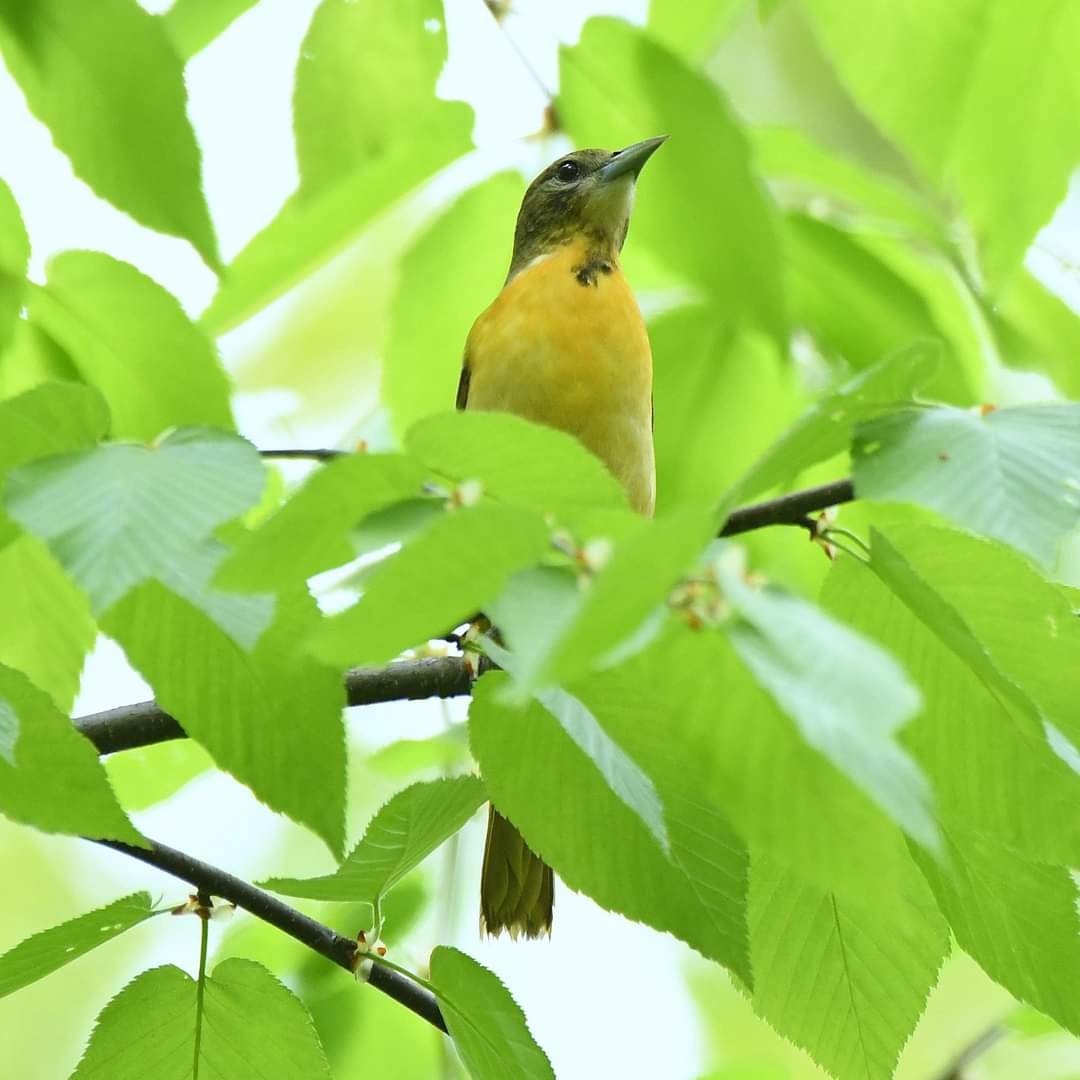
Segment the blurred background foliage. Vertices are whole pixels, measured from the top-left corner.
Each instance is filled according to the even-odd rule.
[[[517,204],[532,173],[571,146],[620,146],[658,133],[672,136],[643,175],[624,263],[648,317],[655,356],[659,510],[717,500],[808,407],[886,354],[922,338],[939,343],[942,360],[922,394],[959,405],[1080,397],[1080,195],[1073,179],[1080,152],[1080,7],[1072,0],[676,0],[583,4],[323,0],[277,76],[291,89],[298,186],[278,210],[245,236],[208,199],[223,251],[219,253],[204,200],[141,201],[124,169],[82,177],[146,225],[190,239],[208,268],[226,267],[210,296],[198,266],[170,282],[196,323],[153,281],[105,254],[69,254],[51,260],[30,215],[34,283],[24,295],[18,281],[29,254],[0,227],[0,315],[0,351],[0,395],[9,397],[49,375],[113,382],[113,435],[150,438],[222,396],[215,356],[225,356],[240,429],[260,445],[396,446],[413,422],[452,405],[466,331],[505,277]],[[234,65],[213,92],[241,92],[243,51],[260,49],[260,9],[283,11],[270,0],[180,0],[160,17],[172,46],[139,54],[140,22],[75,21],[79,51],[104,69],[132,66],[117,92],[133,156],[157,145],[156,167],[175,180],[198,168],[198,149],[182,132],[146,133],[136,100],[174,97],[205,56],[227,45]],[[249,808],[238,784],[207,773],[208,757],[192,743],[149,748],[108,763],[112,782],[148,830],[178,816],[229,868],[323,865],[313,838]],[[218,939],[216,953],[264,959],[311,1007],[337,1077],[457,1075],[440,1042],[391,1001],[350,991],[327,967],[261,924],[239,920]],[[986,1030],[1000,1036],[962,1074],[972,1078],[1080,1076],[1080,1043],[1009,997],[958,951],[950,960],[899,1066],[909,1080],[952,1075],[950,1062]],[[690,989],[671,1028],[621,1026],[617,1010],[593,1026],[638,1041],[686,1035],[663,1075],[726,1079],[823,1076],[807,1057],[766,1027],[722,970],[667,942],[635,971],[646,1004],[671,984],[649,981],[656,962],[669,965]],[[75,1059],[92,1016],[132,970],[165,956],[191,961],[191,927],[155,925],[0,1004],[0,1051],[25,1080],[61,1076]],[[0,660],[33,673],[71,707],[94,629],[86,603],[29,536],[0,556]],[[7,885],[0,948],[141,883],[145,875],[61,838],[39,837],[0,822]],[[350,837],[403,780],[437,776],[466,762],[459,711],[428,705],[372,708],[351,719]],[[422,957],[433,940],[474,940],[469,905],[479,846],[474,825],[390,897],[397,947]],[[563,1076],[593,1076],[586,1017],[560,1042],[558,974],[547,973],[525,1009]],[[768,531],[746,538],[754,566],[813,596],[828,569],[816,548]],[[36,96],[60,148],[86,162],[100,116],[65,125],[65,108],[86,89],[58,78]],[[176,371],[180,392],[158,417],[111,358],[142,347]],[[138,684],[99,657],[79,700],[84,710],[138,697]],[[23,0],[0,0],[5,63],[25,86],[13,33]],[[17,626],[53,612],[52,650],[29,657]],[[208,179],[245,152],[241,130],[231,146],[202,147]],[[522,138],[482,130],[505,94]],[[786,480],[803,485],[834,478],[846,464],[838,457]],[[371,547],[409,527],[400,510],[391,523],[369,522]],[[446,90],[447,73],[473,68],[465,103]],[[285,468],[268,508],[303,470]],[[0,224],[17,212],[0,184]],[[1080,583],[1078,567],[1066,560],[1061,576]],[[244,823],[222,836],[217,816]]]

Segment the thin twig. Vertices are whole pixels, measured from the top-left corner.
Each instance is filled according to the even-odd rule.
[[[259,451],[261,457],[271,459],[287,459],[310,460],[323,462],[333,460],[339,457],[350,455],[351,451],[326,448],[302,449],[286,448],[282,449],[264,449]]]
[[[1008,1033],[1007,1025],[1003,1023],[995,1023],[979,1034],[973,1041],[963,1048],[952,1062],[939,1076],[938,1080],[964,1080],[968,1067]]]
[[[223,897],[263,921],[277,928],[350,973],[354,971],[356,942],[307,916],[251,884],[182,852],[151,840],[149,848],[139,848],[118,841],[98,840],[98,843],[155,867],[213,895]],[[394,999],[443,1032],[447,1029],[436,999],[425,989],[401,974],[384,966],[373,965],[368,981],[372,986]]]
[[[719,536],[730,536],[774,525],[793,525],[813,529],[814,523],[806,516],[810,513],[852,501],[856,498],[852,479],[845,479],[793,493],[732,511],[720,531]]]
[[[471,681],[463,656],[450,656],[398,661],[381,668],[360,668],[349,671],[344,678],[347,704],[351,706],[372,704],[400,700],[420,700],[434,697],[445,698],[468,695],[471,691]],[[99,753],[106,754],[186,737],[186,733],[178,721],[151,700],[80,717],[74,720],[75,727],[93,742]]]

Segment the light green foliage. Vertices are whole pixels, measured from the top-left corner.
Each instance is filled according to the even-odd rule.
[[[1052,567],[1060,539],[1080,522],[1080,405],[1022,406],[985,412],[947,408],[902,410],[859,425],[852,448],[857,493],[866,499],[915,501],[974,531],[1005,541]]]
[[[146,226],[189,240],[212,269],[220,268],[217,245],[201,186],[199,150],[187,116],[182,64],[159,20],[142,10],[135,0],[101,0],[90,6],[65,0],[42,0],[29,5],[20,0],[0,2],[0,50],[25,95],[29,108],[48,126],[58,147],[70,157],[73,169],[97,192]]]
[[[89,597],[96,612],[105,612],[133,587],[149,579],[172,580],[188,566],[197,569],[204,559],[202,544],[212,531],[257,502],[265,480],[261,461],[251,446],[237,437],[209,430],[185,429],[168,436],[158,447],[115,444],[40,460],[21,467],[8,478],[5,502],[7,512],[25,529],[39,537]]]
[[[199,52],[221,34],[237,18],[256,4],[259,0],[176,0],[163,17],[166,29],[179,55],[186,61]]]
[[[154,439],[170,427],[193,425],[233,428],[228,382],[211,343],[187,318],[173,295],[129,265],[97,252],[70,252],[50,261],[46,288],[34,290],[29,303],[31,316],[66,350],[83,379],[101,391],[112,413],[110,432],[116,438]]]
[[[927,178],[947,194],[958,193],[978,234],[987,271],[994,280],[1006,279],[1017,267],[1028,244],[1062,198],[1080,146],[1080,137],[1059,127],[1057,117],[1080,101],[1080,77],[1073,59],[1080,40],[1080,10],[1060,0],[984,4],[981,0],[961,0],[943,7],[934,0],[921,0],[901,6],[882,0],[859,4],[857,11],[845,0],[803,0],[803,5],[841,75],[868,113],[905,149]],[[1001,146],[1010,146],[1008,168],[1001,168]],[[912,55],[920,58],[916,69],[906,62]]]
[[[420,494],[426,473],[420,466],[402,456],[357,454],[342,457],[318,468],[279,510],[255,530],[243,537],[218,571],[215,582],[226,588],[252,590],[271,588],[284,581],[297,584],[319,572],[347,562],[357,554],[347,537],[348,530],[367,516],[403,500]]]
[[[343,665],[380,663],[453,629],[482,609],[494,597],[512,573],[539,560],[549,544],[548,531],[538,516],[513,506],[480,505],[446,512],[396,555],[377,568],[366,583],[364,595],[352,608],[329,618],[310,644],[313,653],[325,661]]]
[[[440,0],[413,0],[389,6],[375,0],[323,0],[301,47],[293,104],[301,187],[277,216],[230,264],[228,276],[202,319],[215,334],[245,319],[341,251],[380,212],[469,148],[471,112],[463,103],[439,101],[432,91],[446,55],[444,16]]]
[[[33,935],[0,956],[0,998],[44,977],[156,914],[148,892],[139,892],[119,899],[105,906]]]
[[[524,1015],[505,987],[495,975],[459,950],[441,946],[432,951],[431,974],[449,1030],[472,1080],[499,1080],[510,1075],[523,1080],[554,1080],[555,1075],[545,1054],[532,1038]]]
[[[262,884],[276,892],[315,899],[341,901],[364,901],[378,911],[381,900],[388,891],[469,820],[486,798],[483,784],[476,777],[463,776],[416,783],[398,793],[378,811],[369,824],[363,837],[333,874],[306,879],[272,878]]]
[[[0,665],[0,698],[17,721],[17,741],[14,747],[14,763],[5,755],[0,755],[0,812],[14,821],[26,823],[44,831],[118,840],[141,846],[143,840],[126,817],[108,783],[105,772],[91,744],[73,728],[68,718],[58,711],[51,699],[18,671]]]
[[[18,206],[8,186],[0,179],[0,355],[13,337],[16,319],[22,306],[25,286],[25,278],[30,252],[29,242]]]
[[[654,0],[650,5],[648,28],[651,36],[675,52],[684,54],[689,61],[701,61],[710,53],[743,7],[744,0],[691,0],[677,5],[667,4],[660,0]]]
[[[895,741],[896,732],[920,707],[919,693],[890,655],[802,599],[777,590],[750,587],[720,561],[725,598],[738,617],[727,630],[736,651],[760,683],[798,726],[803,737],[862,789],[912,837],[926,847],[936,850],[939,846],[929,787],[917,766]]]
[[[259,964],[241,959],[223,960],[206,980],[198,1075],[210,1077],[257,1076],[272,1080],[330,1080],[327,1060],[305,1005]],[[72,1080],[187,1080],[192,1079],[196,1032],[196,984],[185,972],[171,965],[145,970],[104,1007]]]
[[[16,765],[15,751],[18,739],[20,723],[14,708],[5,701],[0,700],[0,757],[11,766]]]
[[[839,1080],[888,1080],[893,1074],[899,1052],[916,1025],[949,947],[947,927],[917,870],[911,866],[906,900],[911,918],[890,924],[882,921],[878,913],[800,881],[770,861],[755,857],[751,873],[750,915],[755,981],[753,1007],[781,1032],[806,1049]]]
[[[467,191],[419,238],[401,260],[401,279],[391,312],[391,331],[385,354],[382,393],[397,431],[405,431],[418,418],[453,407],[468,334],[474,319],[494,300],[505,278],[510,258],[510,224],[514,219],[525,188],[519,175],[504,172]],[[431,289],[432,282],[453,280],[454,289]]]
[[[643,172],[632,230],[632,245],[644,244],[680,275],[705,292],[718,317],[729,325],[750,325],[784,342],[787,328],[775,213],[751,167],[748,143],[718,88],[642,32],[613,19],[595,19],[586,26],[579,44],[562,52],[559,113],[577,145],[618,148],[650,136],[666,134],[671,137]]]
[[[132,664],[153,687],[158,701],[211,755],[217,765],[248,785],[262,802],[312,829],[338,855],[344,846],[345,752],[341,713],[346,701],[339,671],[321,665],[301,651],[300,644],[319,624],[320,616],[306,591],[279,595],[273,623],[249,653],[203,612],[157,582],[148,582],[136,588],[110,610],[101,625],[122,646]]]
[[[190,781],[212,767],[213,760],[202,746],[192,739],[182,739],[150,745],[111,755],[105,759],[105,768],[111,784],[122,804],[131,811],[146,809],[167,799]]]
[[[537,702],[521,709],[500,702],[505,675],[489,675],[477,686],[470,711],[470,744],[493,802],[570,887],[585,892],[602,906],[677,935],[707,956],[729,965],[750,983],[745,921],[746,852],[705,789],[691,776],[678,779],[668,771],[659,787],[672,849],[669,857],[636,813],[629,808],[551,714]],[[634,754],[635,761],[656,781],[663,759]],[[607,696],[586,702],[602,716]],[[561,795],[568,789],[575,792],[572,803]]]

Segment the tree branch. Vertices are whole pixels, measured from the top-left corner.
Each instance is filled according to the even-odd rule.
[[[265,449],[258,451],[261,457],[269,459],[285,459],[310,460],[324,462],[348,455],[351,451],[339,449],[318,448],[312,449],[302,449],[287,448],[283,449]]]
[[[854,486],[851,479],[844,479],[827,484],[807,489],[732,511],[719,533],[721,537],[734,535],[774,525],[794,525],[812,529],[814,523],[807,517],[810,513],[855,500]]]
[[[344,678],[347,704],[351,706],[372,704],[400,700],[420,700],[433,697],[445,698],[468,695],[471,691],[471,681],[463,656],[451,656],[398,661],[381,668],[360,668],[349,671]],[[99,753],[106,754],[185,737],[186,733],[178,721],[151,700],[80,717],[74,720],[75,727],[93,742]]]
[[[114,841],[98,840],[95,842],[153,866],[188,883],[197,889],[227,899],[256,917],[282,931],[350,973],[354,973],[356,942],[307,916],[251,884],[182,852],[151,840],[149,850]],[[436,999],[429,991],[397,972],[376,963],[372,965],[368,982],[443,1032],[447,1029]]]

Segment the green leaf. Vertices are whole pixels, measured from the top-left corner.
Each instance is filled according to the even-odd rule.
[[[162,17],[167,32],[181,58],[186,61],[198,53],[225,31],[232,22],[256,4],[259,0],[177,0]]]
[[[309,1013],[301,1002],[261,965],[240,958],[222,961],[206,980],[200,1056],[200,1075],[211,1077],[259,1077],[268,1080],[330,1080],[330,1070]],[[176,966],[163,966],[142,972],[104,1007],[72,1080],[191,1080],[196,1040],[196,983]]]
[[[924,696],[922,712],[904,729],[901,740],[925,771],[934,789],[939,819],[995,838],[1033,859],[1072,864],[1080,863],[1080,824],[1072,810],[1080,798],[1080,776],[1051,749],[1043,732],[1011,704],[1006,682],[955,608],[922,579],[881,533],[874,532],[872,569],[850,560],[840,560],[832,566],[822,592],[822,606],[895,654]],[[982,577],[989,582],[997,568],[983,564],[974,541],[942,531],[929,537],[927,546],[943,548],[942,568],[972,583]],[[980,606],[989,611],[1008,594],[1019,594],[1031,583],[1007,578],[985,590]],[[1028,619],[1010,631],[1028,650],[1038,651],[1045,632],[1045,621]],[[918,536],[914,530],[896,535],[900,543]],[[915,555],[923,546],[916,538]]]
[[[403,456],[391,454],[358,454],[345,456],[317,468],[298,491],[262,526],[243,537],[217,573],[216,582],[226,588],[249,590],[273,588],[284,582],[299,583],[319,572],[352,560],[357,553],[347,534],[367,515],[419,494],[427,474],[421,467]]]
[[[400,739],[381,747],[366,758],[366,767],[392,780],[400,780],[428,770],[448,771],[468,766],[469,758],[464,725],[456,725],[447,731],[421,739]]]
[[[663,605],[683,574],[689,572],[719,528],[716,514],[710,507],[684,506],[659,519],[641,521],[635,530],[616,544],[610,558],[594,576],[573,592],[561,591],[559,610],[544,602],[544,609],[555,617],[542,629],[531,628],[528,612],[536,597],[530,593],[523,598],[529,606],[512,611],[513,593],[494,605],[496,616],[518,658],[515,679],[523,693],[578,677],[593,666],[601,666],[624,645],[632,648],[635,635]]]
[[[8,186],[0,179],[0,355],[12,340],[16,321],[24,302],[25,280],[30,254],[30,245],[17,203]]]
[[[192,739],[179,739],[127,750],[122,753],[109,755],[104,762],[108,778],[120,801],[131,813],[154,806],[170,797],[190,781],[213,767],[213,760],[204,748]]]
[[[68,964],[129,929],[160,912],[154,910],[148,892],[137,892],[121,898],[107,905],[35,934],[16,945],[0,957],[0,998],[31,984]]]
[[[300,49],[293,108],[301,186],[273,222],[257,235],[230,265],[228,275],[203,317],[203,325],[217,335],[247,318],[346,248],[374,217],[470,148],[471,110],[462,103],[439,101],[433,89],[447,57],[442,4],[437,0],[408,0],[388,6],[375,0],[323,0]]]
[[[671,135],[641,176],[629,252],[641,244],[700,289],[725,323],[755,328],[774,338],[781,349],[786,348],[787,326],[775,211],[751,167],[747,142],[720,90],[705,76],[694,71],[643,32],[619,20],[590,19],[577,46],[561,49],[560,93],[555,108],[576,145],[618,148],[650,135]]]
[[[1028,1002],[1076,1034],[1080,1034],[1080,941],[1076,928],[1076,887],[1069,869],[1027,859],[992,838],[954,830],[946,831],[948,844],[944,864],[932,860],[917,852],[913,852],[950,924],[958,944],[973,957],[990,976],[1021,1001]]]
[[[112,791],[94,748],[72,725],[47,696],[19,672],[0,665],[0,697],[17,718],[19,727],[15,766],[0,755],[0,812],[11,819],[50,832],[118,840],[141,847],[144,842],[123,812]]]
[[[1029,243],[1062,199],[1080,147],[1080,135],[1060,136],[1060,125],[1080,93],[1080,78],[1072,58],[1080,37],[1080,13],[1074,5],[1053,0],[1035,0],[1031,3],[986,5],[979,0],[959,0],[945,10],[934,0],[914,0],[901,9],[887,0],[873,0],[854,11],[847,0],[808,0],[805,7],[821,42],[862,109],[899,142],[943,193],[958,192],[981,242],[983,261],[992,281],[1004,280],[1017,268]],[[1001,146],[1010,147],[1009,169],[1000,168]],[[920,57],[917,70],[903,69],[906,57]],[[1030,56],[1040,56],[1036,71],[1027,70]]]
[[[642,688],[635,684],[630,695],[612,672],[596,684],[576,684],[574,691],[624,749],[633,749],[633,761],[646,773],[661,795],[671,854],[667,856],[638,813],[632,811],[546,708],[535,702],[519,708],[504,702],[507,675],[497,672],[484,676],[475,689],[469,716],[470,743],[493,803],[521,830],[531,848],[553,867],[569,887],[587,894],[603,907],[677,936],[707,956],[733,968],[749,984],[752,980],[748,957],[745,904],[747,853],[716,804],[712,793],[694,773],[685,776],[664,733],[643,731],[625,720]]]
[[[692,63],[700,63],[710,56],[719,40],[730,30],[733,23],[744,7],[744,0],[691,0],[678,5],[650,4],[648,27],[650,35],[674,52],[682,55]]]
[[[15,321],[12,341],[0,359],[0,399],[10,398],[51,381],[82,382],[79,374],[67,353],[38,325],[26,317]]]
[[[915,389],[924,381],[937,362],[940,348],[932,343],[918,343],[892,354],[856,376],[813,406],[771,446],[729,491],[724,500],[726,507],[780,484],[787,483],[810,465],[826,460],[847,449],[856,421],[911,399]]]
[[[211,342],[187,318],[176,299],[159,285],[128,264],[96,252],[68,252],[49,261],[47,287],[34,289],[30,301],[30,314],[67,352],[84,379],[102,392],[112,412],[111,436],[149,441],[173,426],[200,425],[230,429],[234,426],[229,401],[230,387]]]
[[[33,537],[24,535],[0,551],[0,594],[3,598],[4,617],[0,622],[0,662],[23,672],[37,685],[47,689],[55,704],[61,711],[70,712],[79,688],[84,661],[97,638],[97,631],[86,597],[64,572],[42,544]]]
[[[509,1076],[525,1080],[554,1080],[555,1076],[547,1056],[534,1040],[528,1028],[525,1016],[497,976],[457,949],[440,945],[433,950],[430,962],[431,976],[447,1026],[472,1080],[503,1080]]]
[[[431,470],[455,482],[479,480],[485,493],[500,501],[519,505],[543,513],[554,513],[567,524],[573,524],[592,511],[628,509],[625,493],[610,471],[573,436],[504,412],[446,412],[421,420],[409,430],[404,440],[407,451]]]
[[[377,909],[384,895],[446,840],[464,826],[486,799],[483,783],[473,775],[415,783],[397,793],[377,812],[368,825],[363,837],[333,874],[304,879],[272,878],[260,883],[264,887],[287,895],[334,901],[364,901]]]
[[[1080,743],[1080,723],[1075,704],[1080,697],[1080,671],[1072,661],[1080,648],[1080,625],[1067,595],[1041,577],[1022,556],[1001,545],[947,529],[922,524],[872,532],[872,567],[922,620],[964,661],[1010,710],[1027,735],[1042,738],[1045,722],[1057,726],[1073,743]]]
[[[108,412],[99,394],[91,389],[77,384],[55,382],[42,384],[0,403],[0,429],[5,433],[0,443],[0,485],[11,469],[36,459],[94,445],[104,433],[108,424]],[[17,527],[0,506],[0,546],[17,536]]]
[[[250,652],[240,646],[204,613],[155,581],[138,586],[110,610],[101,627],[125,649],[128,659],[153,688],[157,702],[209,751],[217,765],[248,785],[260,801],[315,831],[337,855],[344,845],[345,763],[342,715],[345,699],[339,670],[322,666],[300,651],[300,644],[319,624],[321,618],[307,592],[279,595],[273,623]]]
[[[876,418],[857,427],[852,447],[856,490],[861,498],[916,502],[969,529],[1006,542],[1035,557],[1045,566],[1053,566],[1060,539],[1080,522],[1080,405],[1026,405],[983,412],[945,407],[908,409]]]
[[[896,732],[919,710],[920,694],[890,654],[798,597],[776,590],[745,585],[738,574],[718,561],[725,598],[739,617],[726,628],[737,653],[781,708],[790,716],[805,739],[862,789],[915,840],[933,851],[939,844],[929,787],[919,767],[895,741]]]
[[[453,405],[467,336],[474,319],[496,298],[506,276],[507,241],[525,189],[519,173],[500,173],[462,195],[419,237],[401,259],[400,280],[391,311],[391,329],[383,366],[382,398],[390,412],[395,431],[403,432],[424,416],[443,411]],[[432,290],[432,281],[445,282],[443,289]]]
[[[216,240],[201,185],[199,148],[187,116],[183,66],[158,19],[142,10],[134,0],[102,0],[91,6],[59,0],[40,0],[29,6],[21,0],[0,0],[0,48],[32,111],[49,128],[58,147],[68,156],[77,175],[99,194],[145,226],[189,240],[212,270],[220,269]]]
[[[691,503],[717,505],[724,493],[786,427],[802,403],[792,367],[770,339],[758,334],[731,334],[708,307],[695,305],[669,311],[650,322],[649,331],[654,360],[654,398],[657,513],[662,515],[673,507]]]
[[[0,699],[0,758],[12,766],[16,766],[15,752],[19,734],[20,723],[17,713],[6,701]]]
[[[916,1025],[949,947],[948,929],[919,873],[911,867],[910,919],[898,922],[884,920],[878,911],[839,899],[834,894],[803,882],[769,860],[755,857],[752,867],[750,901],[754,978],[753,1008],[840,1080],[886,1080],[893,1076],[900,1051]]]
[[[6,511],[28,531],[42,539],[75,581],[86,591],[96,612],[104,612],[135,586],[154,577],[170,581],[189,558],[204,558],[196,550],[212,531],[257,502],[266,478],[256,450],[238,437],[208,430],[186,429],[174,433],[156,447],[116,444],[36,461],[17,469],[9,478],[5,498]]]
[[[548,530],[537,515],[512,506],[480,505],[450,511],[434,521],[422,534],[374,571],[358,604],[328,619],[309,645],[314,654],[328,662],[346,666],[381,663],[467,620],[497,595],[508,577],[515,571],[537,562],[549,544]]]

